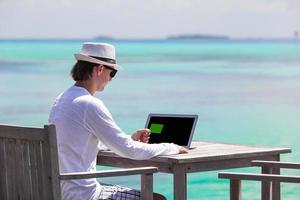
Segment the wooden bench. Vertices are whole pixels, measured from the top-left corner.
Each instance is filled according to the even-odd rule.
[[[280,200],[280,182],[291,183],[300,183],[300,176],[292,176],[280,175],[280,169],[284,168],[293,169],[300,169],[300,163],[277,162],[275,161],[265,161],[255,160],[250,163],[254,166],[259,166],[262,170],[262,174],[250,173],[240,173],[222,172],[218,174],[219,178],[230,179],[230,200],[242,200],[241,187],[241,180],[257,181],[262,181],[261,190],[261,200]]]
[[[23,199],[38,200],[61,200],[61,193],[60,180],[79,179],[96,178],[101,177],[120,176],[141,174],[141,187],[142,199],[148,200],[153,199],[153,173],[157,172],[157,168],[153,167],[134,168],[128,169],[108,170],[91,173],[86,172],[76,173],[68,173],[60,174],[59,172],[56,133],[54,125],[45,125],[44,128],[38,128],[4,125],[0,125],[0,199],[11,200]]]

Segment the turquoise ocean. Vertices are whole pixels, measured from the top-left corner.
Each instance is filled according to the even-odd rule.
[[[198,140],[261,146],[280,147],[290,147],[294,153],[282,155],[281,160],[300,162],[300,129],[299,125],[300,113],[300,41],[197,41],[193,40],[177,41],[162,40],[142,41],[109,41],[116,46],[118,62],[123,68],[105,89],[105,91],[95,95],[103,100],[111,112],[119,126],[127,133],[133,133],[136,129],[144,127],[148,113],[198,114],[199,118],[194,139]],[[75,62],[73,54],[79,51],[82,41],[59,40],[37,41],[9,41],[1,40],[0,45],[0,123],[36,126],[40,127],[47,123],[49,111],[55,97],[73,84],[69,71]],[[227,180],[218,180],[216,171],[202,173],[192,173],[188,175],[188,200],[205,199],[216,200],[223,199],[229,199],[229,185]],[[172,175],[159,173],[155,175],[155,191],[163,194],[173,200]],[[244,199],[259,199],[260,184],[256,182],[244,182],[243,187],[243,193]],[[282,198],[290,200],[300,199],[300,186],[295,184],[282,184]],[[139,188],[139,178],[134,176],[129,178],[108,178],[100,181]],[[259,172],[258,168],[248,168],[244,169],[234,169],[228,171],[240,171]],[[282,171],[287,174],[300,175],[298,171]]]

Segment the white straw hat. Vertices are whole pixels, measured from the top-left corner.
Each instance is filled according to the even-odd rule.
[[[117,65],[116,62],[115,50],[114,46],[109,44],[103,43],[98,43],[85,42],[82,46],[81,51],[78,53],[74,54],[76,60],[85,61],[93,63],[101,64],[105,65],[110,66],[117,70],[121,69],[121,66]]]

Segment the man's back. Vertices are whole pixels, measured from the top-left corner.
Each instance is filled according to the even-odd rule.
[[[56,125],[57,133],[60,173],[69,172],[82,172],[95,170],[96,165],[95,164],[99,141],[95,136],[89,132],[84,122],[84,116],[85,108],[91,97],[92,98],[84,88],[74,86],[58,97],[51,111],[49,119],[49,123],[52,123]],[[63,199],[91,199],[97,193],[96,187],[100,187],[96,179],[81,179],[83,180],[62,181],[62,189]]]

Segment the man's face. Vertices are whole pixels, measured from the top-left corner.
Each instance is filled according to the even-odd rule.
[[[116,69],[110,66],[103,65],[104,68],[111,70],[110,73],[110,77],[112,78],[116,75],[117,71]]]
[[[97,67],[98,79],[98,84],[97,91],[103,91],[105,87],[108,83],[108,82],[112,80],[111,75],[112,70],[107,68],[102,65],[100,65]]]

